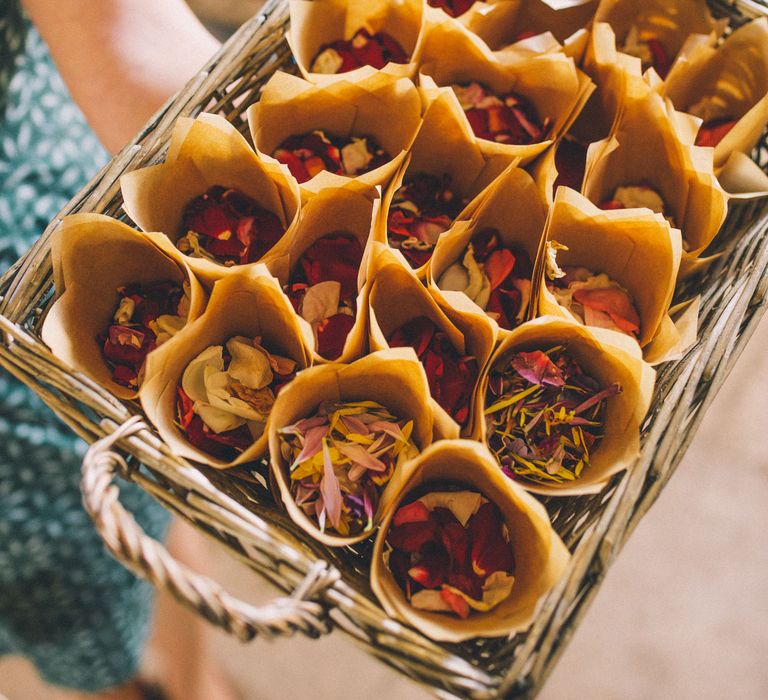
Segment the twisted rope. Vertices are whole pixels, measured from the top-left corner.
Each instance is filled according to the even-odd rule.
[[[297,631],[314,638],[329,632],[332,627],[323,606],[313,600],[339,579],[339,573],[323,561],[316,561],[290,597],[279,597],[261,607],[253,606],[231,596],[212,580],[194,572],[174,559],[164,546],[146,535],[130,513],[119,502],[119,488],[112,482],[116,472],[127,471],[126,460],[113,449],[118,441],[148,429],[139,416],[134,416],[112,433],[92,444],[84,459],[82,467],[82,489],[84,504],[111,554],[138,576],[167,591],[183,604],[197,611],[210,621],[245,641],[258,636],[273,638],[291,635]]]

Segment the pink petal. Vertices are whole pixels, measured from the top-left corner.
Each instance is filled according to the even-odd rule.
[[[309,429],[304,438],[304,444],[302,450],[296,458],[291,466],[293,468],[304,461],[313,457],[319,452],[322,446],[322,440],[327,434],[327,426],[322,426]]]
[[[351,443],[340,443],[336,446],[342,454],[349,458],[358,465],[372,471],[379,472],[384,472],[386,469],[386,465],[367,451],[362,445]]]
[[[332,525],[337,530],[341,522],[342,499],[341,488],[332,463],[327,441],[323,441],[322,446],[324,461],[324,475],[321,481],[320,489],[325,505],[325,510]]]

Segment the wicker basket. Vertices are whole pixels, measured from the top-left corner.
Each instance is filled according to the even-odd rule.
[[[50,236],[58,221],[52,223],[31,251],[8,271],[0,283],[0,365],[34,389],[76,433],[93,444],[82,470],[85,501],[109,549],[134,572],[171,591],[214,623],[244,639],[300,632],[315,637],[337,627],[388,665],[434,688],[440,697],[494,698],[529,697],[537,694],[598,589],[605,572],[674,471],[709,406],[753,332],[768,300],[768,205],[763,202],[734,206],[713,250],[724,253],[708,272],[689,283],[703,291],[699,341],[681,361],[661,367],[652,408],[644,425],[642,456],[629,473],[618,475],[602,493],[589,497],[554,499],[546,503],[554,526],[574,554],[566,576],[544,601],[532,629],[509,639],[482,639],[455,645],[435,644],[417,632],[388,618],[373,597],[366,581],[371,542],[336,552],[308,540],[283,514],[264,485],[265,464],[228,474],[197,467],[173,456],[142,419],[138,405],[121,403],[92,381],[61,364],[39,339],[42,321],[53,300]],[[292,70],[292,59],[283,37],[287,21],[286,0],[272,0],[242,28],[213,60],[61,213],[98,212],[124,219],[118,181],[123,172],[162,161],[175,118],[207,111],[220,113],[246,132],[243,109],[257,99],[259,89],[277,68]],[[190,520],[257,572],[291,595],[259,609],[229,597],[214,583],[178,565],[160,545],[147,538],[118,503],[114,474],[138,483],[171,510]],[[768,12],[766,3],[710,1],[716,16],[729,15],[736,24]],[[764,141],[755,157],[763,164],[768,158],[768,146]],[[112,451],[114,447],[131,455],[127,460]]]

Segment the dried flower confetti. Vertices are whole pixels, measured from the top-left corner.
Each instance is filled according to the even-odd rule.
[[[353,536],[371,529],[382,492],[396,468],[419,452],[411,440],[413,421],[401,419],[376,402],[368,401],[346,403],[327,401],[322,403],[315,414],[279,430],[282,457],[289,465],[292,494],[297,505],[311,518],[317,521],[321,531],[332,530],[343,536]]]
[[[460,16],[467,12],[474,5],[477,0],[428,0],[428,4],[432,7],[438,8],[443,10],[450,16],[455,18]]]
[[[348,234],[339,233],[328,235],[319,239],[304,252],[284,289],[297,313],[311,325],[315,334],[317,353],[325,359],[335,359],[341,355],[347,336],[355,323],[358,273],[362,259],[363,251],[358,239]]]
[[[577,480],[590,465],[590,456],[599,446],[603,436],[607,400],[621,392],[618,383],[603,389],[595,379],[584,372],[578,362],[569,354],[566,346],[557,346],[546,351],[518,352],[491,371],[486,397],[487,442],[507,476],[540,484],[560,484]]]
[[[413,347],[425,370],[432,398],[461,425],[465,425],[469,417],[470,401],[479,373],[478,365],[475,357],[459,354],[450,342],[447,336],[428,318],[419,316],[404,324],[393,332],[388,340],[390,347]]]
[[[552,122],[548,117],[541,121],[534,106],[522,96],[513,93],[497,96],[486,87],[475,81],[466,85],[456,85],[452,86],[477,138],[512,145],[528,145],[538,143],[544,140]]]
[[[319,129],[305,134],[292,136],[283,141],[273,154],[278,161],[288,166],[291,173],[300,184],[308,181],[324,170],[334,174],[355,177],[373,170],[387,163],[391,158],[372,136],[368,135],[341,137],[329,135]]]
[[[118,289],[119,301],[110,324],[104,333],[96,338],[102,347],[102,354],[112,373],[112,379],[118,384],[131,388],[138,387],[138,376],[148,354],[179,331],[185,325],[189,310],[189,285],[166,281],[147,284],[132,284]]]
[[[260,206],[257,202],[236,189],[214,186],[202,195],[192,200],[186,207],[183,214],[183,235],[175,242],[180,251],[193,257],[207,259],[228,266],[240,265],[258,261],[277,243],[286,230],[276,215]]]
[[[488,612],[509,597],[514,585],[515,560],[507,527],[498,508],[479,493],[467,491],[433,491],[401,507],[396,512],[386,539],[388,550],[385,554],[387,565],[412,606],[418,609],[455,615],[465,620],[473,612]]]
[[[620,50],[624,53],[641,59],[643,72],[652,66],[662,79],[666,79],[673,63],[673,59],[660,40],[653,36],[642,34],[637,26],[633,25],[630,30]]]
[[[461,260],[447,268],[438,281],[440,289],[448,291],[461,291],[496,320],[503,329],[510,330],[524,321],[529,307],[531,290],[532,263],[525,251],[512,249],[503,245],[498,230],[488,228],[474,235]]]
[[[399,249],[412,267],[416,269],[427,263],[431,257],[438,239],[441,234],[448,230],[467,202],[454,194],[450,188],[451,178],[446,174],[441,178],[425,173],[417,173],[399,188],[394,195],[388,215],[387,226],[388,241],[392,248]]]
[[[295,375],[296,364],[293,360],[271,353],[261,345],[262,339],[235,336],[222,345],[209,346],[189,363],[183,374],[181,385],[177,389],[177,413],[178,425],[193,446],[221,460],[231,461],[248,448],[264,431],[266,422],[277,394]]]
[[[382,69],[388,63],[404,64],[408,62],[408,56],[403,48],[394,37],[384,31],[371,34],[366,28],[361,28],[348,40],[337,40],[321,46],[311,65],[311,71],[315,73],[328,74],[346,73],[362,66],[371,66],[377,69]]]
[[[555,297],[559,305],[569,310],[578,320],[586,325],[618,331],[637,339],[640,332],[640,318],[629,292],[619,284],[603,273],[597,274],[584,267],[563,266],[562,270],[566,275],[548,281],[547,286]]]

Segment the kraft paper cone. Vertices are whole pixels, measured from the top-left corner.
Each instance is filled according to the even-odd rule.
[[[602,211],[576,192],[567,188],[558,188],[547,229],[548,240],[555,241],[569,249],[558,251],[557,262],[559,266],[585,267],[596,274],[604,273],[629,292],[640,318],[640,333],[637,339],[641,347],[645,347],[658,338],[668,314],[673,296],[682,252],[682,239],[679,231],[671,228],[661,215],[624,210]],[[540,309],[543,314],[561,315],[577,320],[568,310],[560,306],[544,284],[544,294]],[[663,359],[665,352],[674,350],[677,338],[667,337],[663,347],[657,344],[655,351]]]
[[[131,400],[137,397],[137,392],[114,382],[111,371],[105,362],[97,335],[104,332],[112,321],[119,299],[118,288],[134,283],[144,284],[165,281],[188,282],[190,290],[190,309],[187,322],[193,321],[202,313],[206,303],[206,293],[181,257],[174,259],[167,256],[150,242],[146,236],[117,220],[99,214],[78,214],[64,218],[54,234],[52,241],[52,256],[54,264],[54,280],[58,297],[47,316],[42,331],[43,340],[59,359],[87,375],[121,399]]]
[[[372,528],[351,538],[325,532],[297,506],[291,493],[289,468],[282,456],[279,435],[281,429],[314,414],[321,403],[328,400],[345,402],[374,401],[386,408],[396,417],[415,421],[411,440],[421,451],[429,446],[433,439],[434,420],[426,376],[412,349],[401,348],[373,353],[349,365],[337,363],[318,366],[300,373],[279,395],[272,410],[268,426],[271,474],[283,504],[292,520],[313,538],[331,547],[348,546],[369,537],[391,505],[393,499],[407,478],[407,473],[397,469],[382,492]]]
[[[478,2],[466,13],[459,18],[461,22],[494,50],[512,45],[527,44],[528,40],[521,40],[520,36],[539,36],[549,33],[555,41],[561,44],[568,44],[576,33],[586,27],[590,23],[598,5],[597,0],[587,0],[583,2],[552,2],[545,0],[492,0],[488,2]]]
[[[475,358],[479,370],[478,377],[487,363],[495,346],[498,328],[486,317],[478,315],[469,316],[449,307],[443,309],[429,292],[409,269],[407,263],[400,254],[375,243],[369,268],[370,288],[368,299],[369,307],[369,341],[372,352],[389,348],[388,339],[395,330],[417,317],[425,316],[445,333],[451,344],[460,355],[468,355]],[[473,437],[475,432],[474,399],[475,386],[469,404],[470,412],[467,420],[461,429],[462,436]],[[403,299],[407,299],[408,303],[403,305]]]
[[[514,92],[528,99],[535,108],[540,119],[550,118],[552,123],[546,140],[536,144],[524,145],[509,145],[483,139],[477,140],[485,154],[504,154],[521,157],[521,165],[526,164],[542,152],[562,134],[566,132],[581,110],[594,87],[588,77],[576,68],[573,59],[558,53],[526,56],[502,52],[494,54],[483,42],[456,20],[447,18],[439,24],[427,26],[422,55],[421,85],[427,87],[465,84],[475,81],[484,85],[498,95]]]
[[[275,279],[271,276],[262,264],[238,274],[229,276],[215,284],[206,312],[151,355],[146,368],[146,379],[140,391],[140,399],[145,413],[174,454],[219,469],[228,469],[257,459],[266,454],[268,447],[267,430],[246,450],[231,462],[224,462],[193,446],[176,424],[177,389],[189,363],[208,347],[225,344],[231,337],[240,336],[250,339],[261,337],[263,346],[272,353],[296,361],[298,370],[311,365],[310,333],[305,323],[297,318]]]
[[[421,125],[423,104],[419,92],[410,80],[367,68],[356,81],[342,80],[326,86],[317,86],[300,78],[278,71],[263,88],[260,102],[250,107],[247,112],[252,138],[259,152],[271,156],[286,138],[318,130],[340,137],[368,135],[374,137],[391,158],[389,162],[354,179],[372,186],[386,186],[399,168]],[[313,193],[327,187],[340,186],[353,179],[324,171],[301,185],[302,190]]]
[[[350,40],[360,28],[365,28],[371,33],[386,32],[400,44],[411,59],[407,64],[388,63],[383,70],[399,77],[413,78],[417,70],[424,17],[424,2],[419,0],[372,0],[362,3],[351,0],[291,0],[290,5],[290,27],[286,36],[302,75],[309,81],[320,84],[328,84],[335,81],[360,77],[360,69],[333,75],[311,72],[311,66],[321,47],[338,40]]]
[[[260,159],[240,133],[221,116],[201,113],[196,119],[180,118],[174,128],[170,147],[164,163],[131,172],[122,176],[120,182],[126,212],[144,231],[164,233],[155,242],[168,252],[182,255],[175,247],[175,241],[187,232],[181,230],[183,213],[189,202],[216,185],[239,190],[276,215],[286,230],[292,225],[299,211],[300,199],[298,186],[286,168],[272,159]],[[190,267],[206,285],[211,286],[216,280],[249,266],[239,265],[230,267],[204,259],[184,256]]]
[[[554,201],[556,185],[559,175],[556,158],[564,140],[571,139],[586,148],[591,144],[609,137],[623,111],[627,89],[628,75],[642,77],[640,60],[616,51],[615,36],[611,27],[604,23],[595,23],[591,31],[582,68],[595,84],[596,88],[567,134],[556,141],[553,146],[538,158],[529,170],[549,203]]]
[[[543,235],[547,217],[547,204],[535,182],[528,173],[521,169],[512,167],[508,169],[490,185],[482,202],[469,221],[460,221],[440,238],[430,261],[427,277],[430,289],[441,304],[445,303],[458,311],[476,314],[484,312],[462,292],[450,293],[439,288],[439,280],[448,267],[462,258],[467,247],[475,234],[489,228],[497,228],[504,245],[526,251],[535,268],[544,240]]]
[[[387,613],[437,641],[455,643],[478,637],[510,636],[527,629],[534,620],[538,601],[549,592],[564,573],[570,560],[568,550],[552,527],[545,508],[518,485],[506,478],[486,448],[474,442],[462,440],[437,442],[410,463],[408,480],[402,486],[383,520],[374,547],[370,577],[371,588]],[[515,559],[514,584],[510,596],[487,613],[474,612],[464,620],[450,615],[419,610],[411,606],[385,563],[386,537],[397,509],[411,494],[444,490],[446,482],[480,493],[499,508],[509,532],[511,546]]]
[[[521,351],[548,350],[563,343],[585,372],[597,380],[603,388],[618,383],[622,388],[622,393],[606,399],[605,430],[604,437],[599,447],[591,452],[591,463],[578,480],[560,485],[544,485],[520,480],[520,484],[530,492],[548,496],[572,496],[599,492],[613,475],[632,466],[640,452],[640,427],[649,409],[655,382],[655,371],[642,360],[640,349],[636,342],[618,333],[585,327],[575,321],[551,316],[542,316],[517,328],[506,335],[492,357],[478,393],[478,415],[484,411],[489,376],[495,367],[503,365],[511,355]],[[488,437],[483,424],[483,442]]]
[[[719,184],[713,170],[712,150],[687,145],[681,141],[662,98],[654,92],[641,80],[629,77],[628,83],[629,90],[625,107],[612,136],[601,142],[593,144],[589,149],[583,191],[584,195],[594,203],[599,204],[612,198],[618,186],[645,184],[656,190],[666,203],[666,212],[682,232],[685,252],[692,257],[700,254],[715,237],[727,215],[727,195]]]
[[[761,17],[735,31],[718,48],[699,46],[677,62],[663,87],[663,94],[672,101],[676,109],[689,112],[705,97],[713,98],[711,119],[722,117],[738,119],[738,123],[715,148],[715,166],[719,169],[724,167],[732,153],[739,152],[749,155],[757,144],[768,122],[768,19]]]
[[[653,38],[661,42],[671,61],[678,55],[692,35],[706,35],[710,43],[714,44],[725,29],[728,21],[718,22],[712,18],[706,0],[646,0],[640,3],[633,0],[601,0],[594,17],[595,22],[603,22],[611,25],[616,34],[618,48],[623,46],[632,27],[637,27],[641,41]]]
[[[358,276],[358,286],[357,313],[355,323],[347,338],[342,355],[334,361],[344,363],[360,357],[366,348],[367,308],[366,268],[373,227],[378,220],[380,203],[378,191],[360,182],[347,180],[343,187],[325,189],[310,198],[303,208],[299,220],[290,234],[277,244],[265,262],[270,271],[279,281],[282,286],[288,283],[295,268],[304,252],[319,239],[331,234],[346,233],[357,238],[364,252]],[[315,353],[315,362],[327,361]]]
[[[409,177],[418,174],[428,174],[439,178],[450,175],[450,188],[456,197],[468,203],[455,220],[465,220],[477,209],[484,195],[484,191],[506,168],[519,162],[518,158],[502,154],[484,154],[469,125],[454,92],[449,88],[440,88],[435,90],[421,90],[425,100],[429,102],[422,127],[412,147],[409,157],[404,161],[384,194],[381,212],[381,223],[376,229],[375,240],[387,244],[387,217],[396,192]],[[415,271],[421,280],[426,277],[427,263]]]

